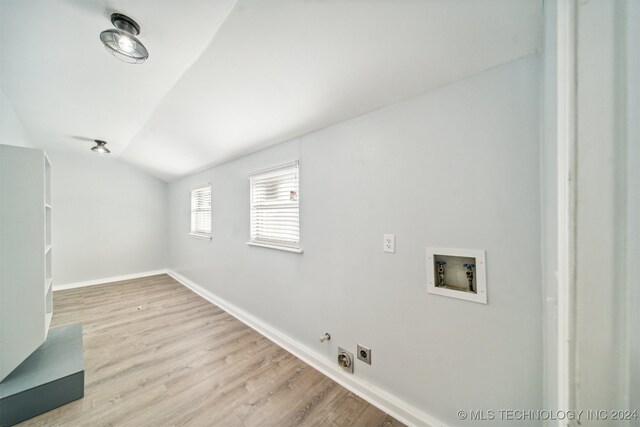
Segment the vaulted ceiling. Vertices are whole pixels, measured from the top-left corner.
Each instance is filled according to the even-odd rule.
[[[124,0],[0,0],[0,87],[13,105],[34,143],[46,149],[81,151],[91,148],[86,138],[107,140],[113,155],[167,181],[291,138],[355,117],[476,73],[536,52],[540,47],[542,0],[164,0],[146,1]],[[99,32],[112,27],[109,18],[113,11],[129,15],[141,25],[140,39],[150,51],[150,59],[140,66],[120,62],[106,52],[98,38]]]

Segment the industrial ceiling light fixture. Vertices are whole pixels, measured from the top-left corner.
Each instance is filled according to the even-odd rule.
[[[108,143],[100,140],[96,140],[94,141],[98,144],[90,149],[99,154],[104,155],[109,154],[110,152],[111,151],[104,146]]]
[[[111,22],[117,29],[109,29],[104,31],[100,34],[100,38],[108,52],[117,58],[125,62],[137,64],[142,63],[150,56],[145,46],[135,36],[140,34],[140,27],[135,21],[128,17],[118,13],[111,14]]]

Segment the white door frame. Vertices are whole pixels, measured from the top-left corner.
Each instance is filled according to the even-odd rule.
[[[575,408],[575,299],[576,287],[575,276],[576,254],[576,225],[575,221],[576,203],[576,82],[576,7],[575,0],[558,0],[557,5],[557,121],[558,237],[558,401],[558,410],[566,410]]]

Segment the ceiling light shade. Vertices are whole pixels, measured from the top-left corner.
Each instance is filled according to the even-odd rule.
[[[121,14],[115,13],[111,15],[111,22],[116,28],[103,31],[99,36],[107,51],[117,58],[128,63],[142,63],[149,57],[149,53],[145,47],[136,36],[140,33],[140,28],[138,24],[130,18]]]
[[[107,142],[99,140],[95,140],[95,141],[97,145],[91,148],[91,150],[99,154],[105,155],[111,153],[109,152],[111,151],[104,146],[108,143]]]

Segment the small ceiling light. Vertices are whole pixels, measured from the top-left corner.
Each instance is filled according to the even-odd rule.
[[[96,140],[94,141],[98,144],[90,149],[99,154],[104,155],[109,154],[110,152],[111,151],[104,146],[108,143],[100,140]]]
[[[111,22],[117,29],[109,29],[104,31],[100,34],[100,38],[108,52],[117,58],[125,62],[137,64],[142,63],[149,57],[149,53],[143,44],[135,36],[140,34],[140,27],[135,21],[128,17],[118,13],[111,14]]]

